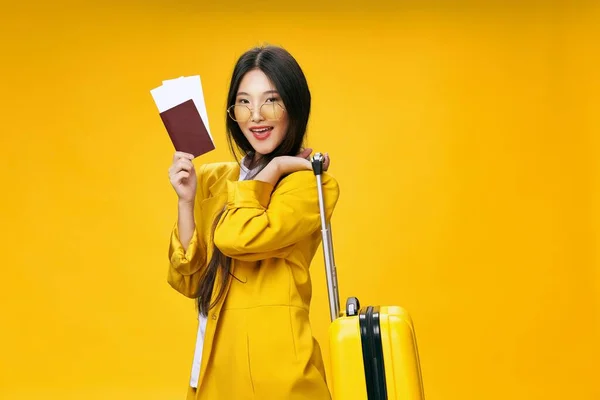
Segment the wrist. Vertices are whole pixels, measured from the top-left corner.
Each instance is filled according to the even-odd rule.
[[[183,210],[193,210],[194,208],[194,201],[192,200],[188,200],[178,199],[178,207]]]
[[[280,180],[279,179],[283,172],[282,173],[282,168],[281,161],[279,157],[274,157],[269,164],[272,168],[273,174],[276,178],[276,180]]]
[[[279,159],[275,158],[269,162],[269,164],[253,179],[261,181],[266,182],[274,186],[278,182],[281,175],[281,165],[278,160]]]

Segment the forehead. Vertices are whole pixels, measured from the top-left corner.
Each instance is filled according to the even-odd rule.
[[[246,73],[242,79],[238,88],[238,92],[244,92],[248,93],[252,95],[258,95],[262,94],[266,91],[275,90],[275,86],[265,74],[261,70],[255,69]]]

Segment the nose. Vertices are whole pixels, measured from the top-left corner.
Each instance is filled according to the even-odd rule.
[[[255,107],[251,112],[251,121],[254,122],[258,122],[262,120],[263,118],[261,112],[261,108],[259,107]]]

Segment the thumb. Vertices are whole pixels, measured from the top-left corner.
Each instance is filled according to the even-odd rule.
[[[298,157],[305,158],[305,159],[309,157],[312,152],[312,149],[310,148],[305,148],[307,149],[303,149],[298,155]]]

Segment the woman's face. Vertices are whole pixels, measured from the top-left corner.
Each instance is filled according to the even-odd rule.
[[[231,111],[240,128],[258,156],[271,153],[283,140],[287,132],[289,122],[287,112],[279,94],[270,80],[260,69],[254,69],[245,74],[240,83],[236,97],[235,106]]]

